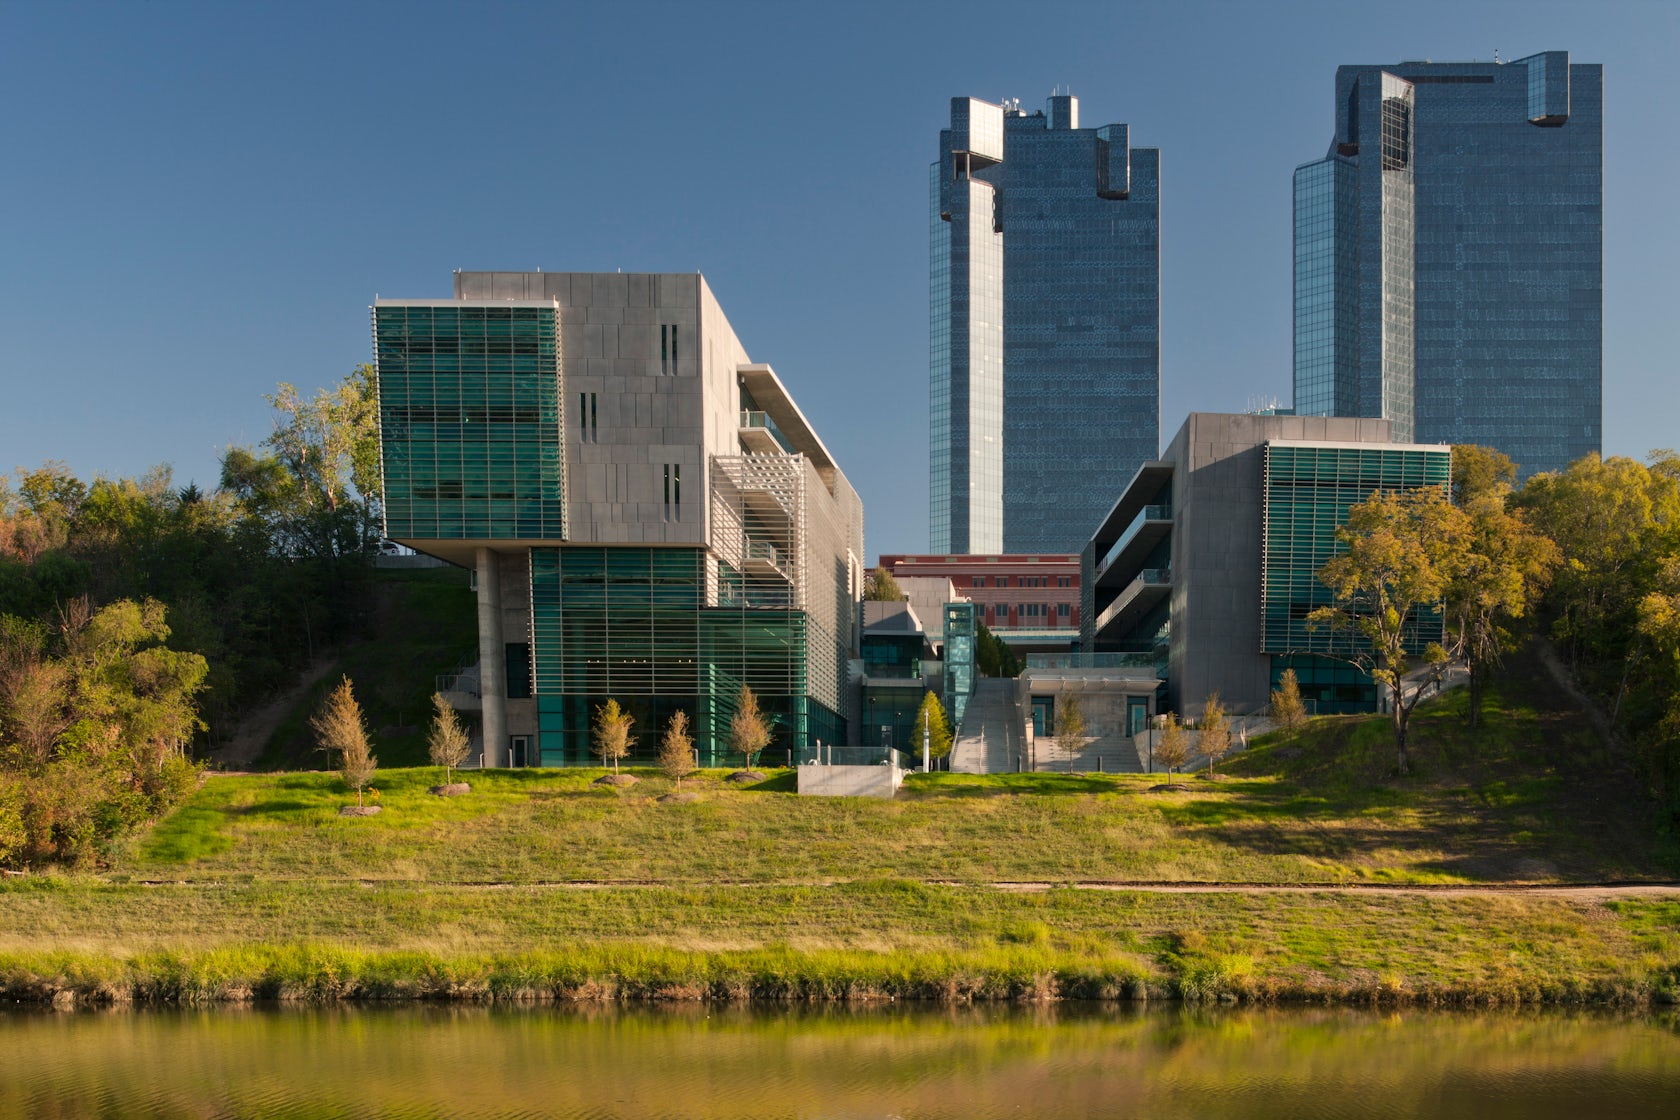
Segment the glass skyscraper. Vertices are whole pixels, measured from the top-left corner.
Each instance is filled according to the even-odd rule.
[[[951,128],[941,131],[939,160],[932,168],[931,350],[931,550],[937,553],[1051,553],[1076,551],[1138,466],[1158,451],[1159,347],[1159,151],[1131,146],[1127,124],[1080,129],[1077,98],[1058,94],[1041,113],[969,98],[952,99]]]
[[[1524,475],[1559,468],[1602,445],[1602,67],[1570,64],[1568,52],[1547,52],[1512,62],[1462,63],[1405,62],[1388,66],[1343,66],[1336,71],[1336,134],[1326,157],[1297,168],[1294,187],[1295,409],[1302,414],[1387,418],[1397,441],[1482,444],[1511,455]]]

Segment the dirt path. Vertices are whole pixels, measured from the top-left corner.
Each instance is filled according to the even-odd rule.
[[[1617,740],[1610,722],[1600,708],[1581,688],[1550,642],[1541,640],[1535,643],[1539,660],[1554,682],[1580,710],[1594,730],[1602,744],[1613,749],[1617,747]]]
[[[244,770],[259,758],[279,725],[309,691],[326,676],[337,662],[336,657],[324,657],[316,661],[305,673],[296,685],[278,695],[268,702],[246,714],[233,734],[221,747],[209,753],[211,763],[222,770]]]
[[[1429,885],[1345,883],[1341,884],[1197,883],[1087,881],[996,881],[977,883],[948,880],[915,880],[923,885],[996,891],[1008,893],[1040,893],[1057,889],[1168,894],[1236,894],[1259,895],[1304,894],[1421,895],[1445,897],[1542,897],[1594,902],[1624,899],[1680,899],[1680,882],[1646,883]],[[494,890],[599,891],[621,889],[654,890],[693,890],[694,883],[654,880],[479,881],[453,882],[406,879],[355,879],[362,888],[407,887],[443,890]],[[790,881],[714,881],[707,886],[739,888],[835,887],[849,884],[848,880],[827,879]],[[158,887],[215,887],[229,884],[214,880],[138,880],[135,885]],[[275,877],[269,881],[312,882],[317,880],[300,877]]]

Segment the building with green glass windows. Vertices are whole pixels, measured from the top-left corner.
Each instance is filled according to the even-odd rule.
[[[589,762],[593,714],[610,697],[633,715],[634,755],[651,756],[672,713],[686,712],[703,762],[726,762],[728,725],[742,684],[751,686],[774,726],[768,759],[823,741],[848,742],[847,660],[857,654],[855,605],[862,588],[862,503],[771,367],[751,362],[702,276],[695,274],[455,273],[453,300],[378,300],[373,307],[386,537],[476,572],[479,627],[478,658],[456,693],[477,697],[486,765],[568,765]]]
[[[1357,635],[1306,625],[1307,614],[1332,600],[1315,573],[1340,549],[1335,534],[1351,507],[1378,492],[1450,485],[1451,451],[1447,445],[1392,444],[1390,422],[1386,419],[1191,413],[1160,460],[1144,463],[1093,535],[1082,554],[1083,651],[1164,661],[1168,708],[1193,715],[1216,690],[1233,713],[1259,712],[1285,668],[1295,668],[1304,698],[1319,712],[1375,711],[1379,700],[1374,683],[1347,660]],[[1427,613],[1419,618],[1411,641],[1416,651],[1442,636],[1442,617]]]

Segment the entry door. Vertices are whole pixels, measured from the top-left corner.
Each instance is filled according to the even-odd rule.
[[[1130,736],[1135,736],[1147,728],[1148,718],[1147,699],[1143,697],[1128,697],[1127,724]]]
[[[509,767],[522,768],[530,765],[529,756],[529,736],[523,735],[510,736]]]
[[[1034,696],[1032,700],[1032,712],[1033,730],[1035,738],[1053,733],[1053,712],[1054,698],[1046,696]]]

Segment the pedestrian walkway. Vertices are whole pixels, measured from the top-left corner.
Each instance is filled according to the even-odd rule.
[[[1022,743],[1022,724],[1015,697],[1016,680],[1001,678],[982,678],[975,681],[975,690],[969,697],[961,724],[957,730],[951,757],[951,768],[953,772],[976,774],[1013,772],[1019,768]]]

